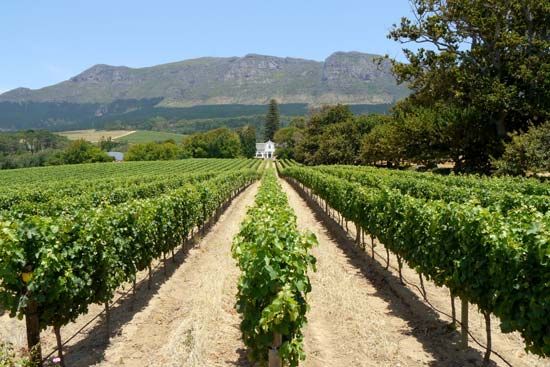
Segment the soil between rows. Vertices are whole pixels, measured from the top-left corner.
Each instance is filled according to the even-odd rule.
[[[169,260],[167,277],[159,265],[153,276],[152,288],[148,290],[146,281],[139,285],[135,296],[123,297],[111,311],[111,340],[106,344],[104,318],[99,318],[69,343],[66,350],[67,366],[249,366],[239,328],[240,319],[234,308],[239,271],[230,253],[232,239],[238,232],[248,206],[252,206],[259,183],[255,183],[236,198],[203,238],[199,238],[193,249],[177,252],[174,264]],[[310,309],[305,334],[306,367],[331,366],[479,366],[483,355],[483,348],[471,348],[462,352],[458,347],[458,334],[449,327],[449,321],[431,310],[415,290],[399,285],[396,272],[384,270],[384,258],[377,255],[374,262],[354,247],[351,238],[313,203],[307,201],[285,181],[280,181],[296,214],[299,228],[316,234],[319,244],[313,251],[317,261],[317,272],[310,274],[313,288],[309,297]],[[550,366],[550,362],[524,353],[521,339],[516,334],[506,335],[499,333],[494,321],[494,349],[502,353],[513,366]],[[4,316],[0,320],[0,337],[24,346],[24,323]],[[441,309],[448,303],[448,291],[426,282],[429,301]],[[93,306],[88,313],[61,330],[64,336],[71,335],[101,310],[101,306]],[[470,328],[482,340],[484,325],[472,309]],[[48,330],[43,333],[44,352],[49,352],[55,344],[53,333]],[[404,277],[413,283],[418,281],[414,271],[405,266]],[[506,365],[494,357],[493,365]],[[377,252],[383,251],[379,244]],[[392,256],[391,265],[396,262]]]

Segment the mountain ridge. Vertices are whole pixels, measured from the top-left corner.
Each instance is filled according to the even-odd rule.
[[[158,107],[186,107],[204,105],[235,104],[255,105],[264,104],[271,98],[275,98],[281,103],[304,103],[315,105],[336,103],[357,104],[390,104],[408,95],[408,89],[395,83],[388,61],[375,62],[381,56],[354,51],[348,52],[337,51],[322,61],[318,61],[292,57],[281,57],[251,53],[241,57],[202,57],[138,68],[97,64],[62,82],[38,89],[18,88],[0,94],[0,102],[16,102],[101,103],[111,103],[118,100],[147,99],[161,98]]]

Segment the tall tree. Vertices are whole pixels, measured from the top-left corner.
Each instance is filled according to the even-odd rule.
[[[269,105],[268,112],[266,117],[266,121],[264,135],[265,140],[273,140],[276,132],[280,126],[280,118],[278,104],[275,99],[271,99]]]
[[[185,137],[182,145],[183,155],[198,158],[234,158],[242,156],[241,143],[239,136],[236,132],[226,128],[219,128],[202,133],[198,133]]]
[[[247,125],[242,127],[235,130],[239,136],[243,155],[248,158],[254,158],[256,151],[256,131],[255,126]]]
[[[474,120],[468,123],[468,129],[479,128],[472,136],[486,135],[485,156],[500,153],[501,143],[508,132],[527,127],[530,122],[537,126],[550,117],[550,3],[546,0],[410,0],[414,14],[414,19],[403,18],[391,31],[388,37],[403,43],[415,43],[422,46],[416,50],[404,49],[408,63],[394,62],[394,71],[399,81],[408,83],[413,92],[410,98],[414,103],[429,106],[440,103],[471,111],[470,115]],[[468,146],[478,146],[465,141]]]

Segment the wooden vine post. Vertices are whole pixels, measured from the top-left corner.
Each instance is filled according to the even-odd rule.
[[[272,346],[269,351],[268,366],[271,367],[282,367],[282,361],[279,354],[279,347],[281,346],[282,342],[282,335],[278,333],[274,333],[273,339]]]
[[[402,272],[402,265],[403,267],[401,256],[397,255],[398,264],[398,268],[400,283],[404,285],[405,284],[403,279]]]
[[[62,342],[60,330],[60,326],[54,326],[54,331],[56,338],[57,347],[58,355],[60,361],[59,365],[62,367],[65,367],[65,364],[63,350],[63,344]]]
[[[461,347],[465,350],[468,346],[468,301],[463,298],[461,298]]]
[[[486,352],[484,356],[484,365],[488,365],[490,361],[490,357],[492,352],[492,342],[491,327],[491,323],[490,312],[484,312],[485,324],[486,325],[487,343]]]
[[[147,286],[149,290],[151,289],[152,281],[152,274],[151,263],[149,263],[148,266],[148,284]]]
[[[456,328],[456,312],[455,301],[455,297],[451,289],[450,294],[451,301],[452,319],[452,327],[455,328]]]
[[[422,275],[419,271],[419,277],[421,289],[422,295],[425,301],[427,301],[427,293],[424,284]]]
[[[38,303],[34,300],[30,299],[27,305],[25,315],[26,327],[27,341],[28,349],[31,354],[31,358],[34,365],[41,367],[42,365],[42,357],[40,341],[40,328],[38,310]]]
[[[108,301],[104,303],[105,309],[105,324],[106,338],[106,342],[108,343],[110,339],[110,314],[109,303]]]

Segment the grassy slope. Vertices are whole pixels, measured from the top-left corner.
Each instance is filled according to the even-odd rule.
[[[134,144],[161,141],[172,139],[178,142],[182,139],[185,135],[175,133],[155,131],[141,131],[141,130],[133,133],[113,140]]]
[[[114,140],[118,138],[121,138],[128,134],[133,132],[122,130],[102,130],[89,129],[85,130],[81,130],[67,131],[59,132],[58,135],[64,136],[71,140],[75,140],[82,139],[93,142],[98,142],[102,138],[110,138]]]

